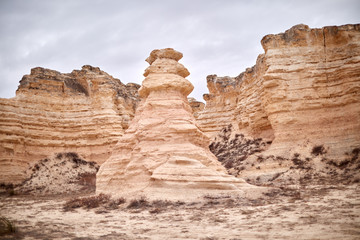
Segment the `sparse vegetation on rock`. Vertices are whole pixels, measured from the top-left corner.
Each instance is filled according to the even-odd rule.
[[[243,134],[233,134],[233,128],[231,124],[222,129],[213,142],[209,146],[210,150],[227,169],[233,169],[239,171],[243,170],[242,162],[250,156],[256,153],[260,153],[266,149],[270,143],[262,140],[261,138],[255,139],[246,138]],[[260,155],[258,158],[261,159]]]
[[[62,153],[57,153],[52,157],[41,160],[29,167],[27,171],[28,178],[21,184],[15,188],[15,192],[41,195],[48,194],[68,194],[74,192],[80,193],[81,192],[95,192],[96,174],[100,166],[94,162],[89,162],[84,160],[76,152],[60,152]]]
[[[215,154],[220,162],[227,168],[229,173],[235,176],[244,177],[248,183],[261,186],[280,186],[291,184],[299,185],[320,184],[348,184],[360,182],[360,174],[358,170],[360,169],[360,148],[355,148],[349,153],[344,153],[341,159],[328,159],[326,156],[327,151],[324,145],[316,145],[311,148],[310,152],[304,155],[297,152],[293,153],[292,156],[284,156],[264,155],[265,150],[269,147],[270,142],[266,142],[259,139],[253,140],[245,137],[241,134],[234,134],[231,124],[221,130],[209,147],[211,151]]]
[[[78,208],[92,209],[93,208],[103,207],[107,209],[117,209],[119,205],[123,204],[127,201],[123,198],[112,199],[110,195],[100,194],[98,195],[86,197],[80,197],[71,199],[66,202],[63,207],[64,211],[69,211]]]

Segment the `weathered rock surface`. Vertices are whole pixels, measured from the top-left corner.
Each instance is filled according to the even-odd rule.
[[[199,114],[199,112],[203,111],[205,107],[205,104],[202,102],[196,100],[195,98],[189,97],[188,100],[190,107],[192,108],[194,117],[197,118]]]
[[[262,40],[262,44],[265,51],[265,61],[266,70],[263,76],[263,89],[262,101],[269,120],[274,131],[275,138],[269,150],[275,153],[287,152],[293,148],[294,144],[305,144],[310,141],[310,149],[303,148],[308,151],[315,145],[323,145],[327,150],[327,156],[336,158],[341,156],[346,152],[360,146],[360,24],[356,25],[346,25],[338,27],[325,27],[321,29],[310,29],[305,25],[298,25],[282,34],[265,36]]]
[[[360,148],[360,24],[350,25],[326,27],[319,29],[311,29],[305,25],[297,25],[283,33],[265,36],[261,43],[266,53],[259,56],[256,65],[235,78],[211,76],[208,77],[209,94],[205,95],[206,105],[204,111],[199,112],[198,123],[200,128],[211,137],[215,137],[219,130],[231,124],[237,134],[242,134],[250,138],[261,138],[268,142],[273,142],[263,154],[268,156],[273,155],[291,158],[295,153],[301,154],[304,158],[310,158],[312,149],[316,146],[323,146],[326,150],[324,157],[331,159],[336,159],[340,162],[344,159],[345,153],[349,154],[355,149]]]
[[[82,70],[75,70],[67,75],[49,69],[37,68],[32,69],[30,75],[25,75],[20,82],[16,97],[9,99],[0,99],[0,182],[9,183],[19,183],[26,178],[24,171],[28,165],[52,155],[57,152],[77,152],[88,161],[94,161],[100,164],[110,156],[112,148],[124,132],[133,116],[138,101],[137,92],[139,85],[135,84],[124,85],[117,79],[95,67],[83,66]]]
[[[193,89],[192,84],[184,78],[189,74],[186,68],[176,61],[181,58],[182,54],[172,49],[153,50],[147,61],[151,64],[145,71],[145,78],[139,91],[139,96],[143,98],[129,127],[114,149],[112,156],[101,166],[97,175],[96,192],[125,196],[144,195],[150,198],[159,199],[180,199],[187,200],[204,194],[219,193],[226,191],[241,192],[240,188],[246,188],[251,186],[241,179],[228,175],[225,170],[208,148],[209,140],[198,128],[190,106],[186,97]]]

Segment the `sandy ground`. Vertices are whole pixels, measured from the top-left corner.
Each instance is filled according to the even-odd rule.
[[[1,236],[0,239],[327,239],[360,239],[360,185],[346,186],[316,186],[277,190],[256,200],[236,199],[229,197],[219,198],[212,196],[190,203],[160,207],[151,206],[131,209],[127,208],[129,201],[112,210],[101,207],[91,209],[77,208],[67,212],[63,209],[65,202],[74,197],[65,195],[48,197],[20,196],[9,196],[4,194],[0,196],[0,215],[4,216],[13,221],[18,231],[11,235]]]

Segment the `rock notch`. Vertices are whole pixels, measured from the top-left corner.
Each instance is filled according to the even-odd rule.
[[[219,194],[224,192],[243,193],[239,188],[246,189],[252,186],[241,179],[228,175],[216,158],[209,150],[209,139],[199,130],[186,96],[193,90],[193,86],[185,77],[189,75],[188,70],[177,61],[183,56],[180,52],[168,48],[152,51],[147,61],[151,64],[145,71],[144,76],[146,77],[139,90],[139,94],[142,100],[130,125],[123,136],[114,148],[112,156],[102,165],[97,175],[96,192],[115,195],[130,196],[140,195],[155,199],[180,199],[185,200],[195,198],[205,194]]]

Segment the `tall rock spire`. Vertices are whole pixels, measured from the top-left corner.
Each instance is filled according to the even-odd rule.
[[[146,69],[144,74],[145,78],[139,91],[142,101],[129,127],[114,149],[112,155],[101,167],[97,175],[96,192],[126,196],[143,195],[155,199],[189,199],[211,193],[219,193],[225,191],[238,191],[242,187],[250,186],[244,180],[228,175],[225,170],[208,148],[209,140],[198,128],[186,96],[193,90],[193,86],[185,77],[189,75],[188,70],[178,62],[182,57],[181,53],[169,48],[152,51],[147,61],[151,65]]]

